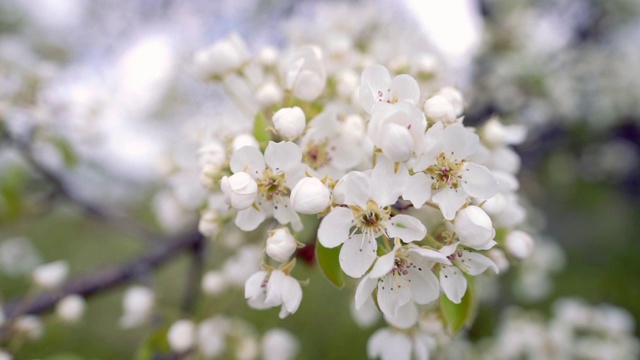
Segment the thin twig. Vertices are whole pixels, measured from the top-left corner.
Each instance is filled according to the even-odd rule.
[[[191,261],[185,284],[185,286],[182,304],[182,311],[187,314],[192,314],[196,307],[204,265],[205,246],[206,244],[203,240],[192,245],[190,249]]]

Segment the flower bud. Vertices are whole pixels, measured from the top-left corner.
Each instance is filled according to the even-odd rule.
[[[85,311],[86,306],[84,298],[78,295],[69,295],[65,297],[58,302],[56,306],[56,313],[60,319],[66,322],[70,323],[74,323],[81,319]]]
[[[204,292],[209,295],[219,295],[225,290],[227,286],[227,282],[226,278],[222,272],[218,271],[208,271],[203,276],[201,285]]]
[[[506,271],[510,266],[509,262],[507,258],[502,250],[497,248],[498,247],[494,247],[487,252],[487,256],[495,263],[498,268],[499,271],[502,272]]]
[[[183,319],[184,320],[179,320],[172,324],[167,333],[167,339],[170,347],[174,352],[181,353],[187,351],[195,344],[196,336],[196,329],[195,325],[192,321]]]
[[[521,125],[512,125],[506,126],[502,124],[498,117],[493,116],[482,127],[480,133],[484,141],[489,145],[495,147],[506,145],[514,145],[522,143],[525,140],[527,133],[526,127]]]
[[[472,205],[465,208],[459,211],[454,220],[454,230],[458,236],[462,244],[474,248],[481,248],[489,243],[494,238],[495,234],[490,217],[480,208]]]
[[[524,259],[528,257],[532,252],[534,248],[534,242],[531,236],[523,231],[517,230],[513,230],[506,236],[505,241],[505,246],[508,253],[516,258],[520,259]]]
[[[456,121],[456,117],[455,110],[451,103],[442,95],[436,95],[426,100],[424,107],[424,111],[428,119],[434,122],[441,122],[445,124],[451,124]]]
[[[331,199],[331,193],[328,187],[318,179],[314,177],[305,177],[298,182],[291,192],[290,200],[293,207],[297,212],[304,214],[317,214],[325,210],[330,205]]]
[[[281,88],[275,83],[270,81],[266,83],[261,86],[256,90],[255,97],[259,104],[264,107],[273,105],[282,102],[283,98],[283,92]]]
[[[198,225],[198,229],[201,234],[206,237],[211,238],[215,237],[219,233],[220,227],[220,221],[219,216],[217,211],[209,209],[202,214]]]
[[[32,315],[26,315],[20,317],[15,320],[14,326],[14,330],[18,333],[24,335],[27,339],[31,340],[35,340],[39,338],[43,335],[44,330],[42,322],[38,316]]]
[[[464,97],[460,91],[452,87],[447,86],[440,89],[436,94],[445,98],[451,105],[453,109],[455,117],[461,116],[463,112],[464,108]]]
[[[129,328],[141,325],[151,314],[155,301],[155,296],[152,290],[144,286],[132,286],[126,290],[123,299],[123,306],[124,314],[120,321],[120,325],[125,328]]]
[[[295,358],[299,349],[299,345],[296,338],[286,330],[276,328],[268,330],[263,337],[261,344],[261,349],[265,360],[289,360]]]
[[[243,147],[247,146],[251,146],[259,149],[259,145],[256,139],[252,135],[248,134],[242,134],[235,137],[232,142],[232,146],[233,152],[234,152]]]
[[[241,210],[248,208],[253,204],[258,189],[255,180],[248,174],[244,172],[239,172],[229,177],[225,175],[221,180],[221,189],[225,196],[225,203],[230,206],[236,209]]]
[[[291,140],[301,135],[304,131],[306,124],[306,118],[304,113],[301,108],[296,106],[289,108],[283,108],[279,110],[274,114],[272,119],[275,129],[282,135],[290,140]]]
[[[240,67],[248,60],[249,56],[247,46],[240,36],[234,33],[206,48],[198,50],[194,55],[194,64],[196,72],[203,78],[207,79],[233,71]]]
[[[287,89],[291,90],[294,96],[305,101],[311,101],[317,98],[325,88],[327,76],[326,72],[319,49],[309,46],[299,48],[285,63],[283,72]]]
[[[68,273],[68,266],[67,262],[61,260],[54,262],[39,266],[33,271],[32,276],[35,283],[39,286],[49,289],[57,287],[63,283],[67,277]]]
[[[284,262],[288,260],[295,251],[297,247],[296,241],[287,228],[281,228],[275,230],[269,231],[269,235],[266,242],[266,252],[271,258],[279,262]]]

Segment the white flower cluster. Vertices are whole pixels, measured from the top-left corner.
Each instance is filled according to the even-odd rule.
[[[634,337],[634,319],[626,310],[609,305],[590,306],[579,300],[567,298],[558,300],[554,303],[552,317],[547,322],[540,314],[516,309],[509,309],[500,323],[496,336],[484,344],[485,348],[477,352],[483,354],[482,359],[514,359],[518,358],[543,359],[637,359],[640,354],[640,341]]]
[[[455,306],[470,306],[474,277],[486,272],[499,273],[497,261],[522,260],[533,251],[533,237],[515,227],[523,222],[527,213],[518,200],[519,157],[509,146],[522,142],[527,132],[519,125],[504,126],[495,117],[476,130],[463,124],[464,98],[460,91],[447,85],[425,96],[422,90],[435,84],[420,84],[412,74],[392,75],[384,65],[371,65],[370,61],[350,62],[349,72],[361,71],[360,82],[350,82],[349,91],[338,90],[340,72],[319,46],[306,46],[280,53],[270,48],[251,58],[235,34],[205,51],[222,53],[204,57],[198,52],[195,63],[199,75],[221,82],[236,99],[239,107],[254,112],[253,128],[230,136],[228,132],[210,136],[200,150],[201,180],[210,193],[200,224],[202,233],[213,238],[228,229],[224,222],[231,220],[243,231],[265,230],[263,268],[244,278],[245,299],[255,309],[279,307],[281,319],[297,311],[303,296],[301,284],[293,275],[298,247],[315,246],[317,257],[324,257],[323,271],[335,264],[335,269],[359,281],[355,295],[355,309],[379,309],[392,327],[410,332],[416,327],[422,310],[432,308],[442,297]],[[228,271],[209,271],[202,286],[210,294],[219,294],[226,287]],[[369,355],[387,357],[373,347]],[[428,354],[427,347],[420,347],[420,359]],[[266,87],[273,96],[262,96]],[[374,339],[388,336],[381,332]]]

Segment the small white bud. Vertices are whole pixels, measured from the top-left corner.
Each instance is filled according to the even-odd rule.
[[[255,138],[255,137],[249,134],[242,134],[235,137],[232,142],[232,148],[234,152],[243,147],[247,146],[251,146],[257,148],[259,148],[259,144]]]
[[[509,254],[519,259],[524,259],[528,257],[532,252],[534,248],[534,242],[531,236],[523,231],[517,230],[513,230],[506,236],[505,241],[506,250],[507,250]]]
[[[30,340],[35,340],[39,338],[43,335],[44,330],[42,322],[38,316],[32,315],[25,315],[17,318],[14,324],[14,328],[17,333],[24,334],[24,336]]]
[[[442,95],[436,95],[426,100],[424,107],[424,111],[428,119],[434,122],[441,122],[445,124],[451,124],[456,121],[456,117],[455,110],[451,103]]]
[[[225,318],[219,317],[213,317],[215,318],[210,318],[203,321],[198,325],[197,334],[200,353],[207,359],[219,357],[225,350],[227,342],[226,339],[226,333],[229,325]]]
[[[203,276],[201,285],[204,292],[209,295],[218,295],[222,293],[227,287],[227,282],[226,278],[222,272],[218,271],[208,271]]]
[[[255,97],[259,104],[264,107],[273,105],[282,102],[283,98],[283,92],[281,88],[275,83],[270,81],[266,83],[261,86],[256,90]]]
[[[220,227],[220,218],[217,211],[209,209],[202,214],[198,225],[198,229],[201,234],[206,237],[211,238],[215,237],[219,233]]]
[[[33,280],[38,286],[49,289],[54,288],[59,286],[66,280],[68,273],[68,263],[62,260],[38,266],[32,273]]]
[[[196,329],[195,325],[191,320],[179,320],[172,324],[168,331],[167,336],[168,342],[171,349],[176,352],[179,353],[185,352],[194,346],[196,338]]]
[[[85,312],[86,304],[84,298],[78,295],[74,294],[75,295],[69,295],[65,297],[58,302],[56,306],[56,313],[60,319],[68,323],[74,323],[80,320]]]
[[[475,248],[481,248],[491,241],[495,235],[495,229],[493,228],[491,219],[481,208],[472,205],[460,210],[457,214],[454,220],[454,230],[463,244]]]
[[[288,260],[295,251],[297,247],[297,243],[294,237],[289,232],[288,228],[281,228],[279,229],[269,231],[269,235],[266,242],[266,252],[271,258],[279,262],[284,262]]]
[[[461,116],[464,110],[464,97],[460,91],[452,87],[447,86],[440,89],[436,94],[443,97],[448,100],[452,107],[453,108],[455,117]]]
[[[271,329],[264,334],[261,344],[261,348],[264,360],[290,360],[295,358],[299,350],[299,345],[297,339],[290,333],[286,330],[275,328],[276,329]]]
[[[144,286],[132,286],[126,290],[123,299],[123,304],[124,314],[120,321],[121,326],[125,328],[135,327],[142,324],[151,314],[155,300],[154,292],[150,289]]]
[[[198,151],[198,160],[200,165],[204,166],[208,164],[214,164],[218,166],[218,167],[223,165],[226,159],[226,152],[223,145],[216,141],[212,141],[200,147]]]
[[[495,147],[506,145],[514,145],[522,143],[526,139],[527,131],[525,126],[521,125],[510,125],[506,126],[502,124],[498,117],[494,116],[487,121],[481,128],[481,135],[483,140],[489,145]]]
[[[13,356],[7,352],[0,350],[0,360],[12,360],[13,358]]]
[[[344,70],[337,74],[336,81],[336,90],[339,96],[346,99],[351,99],[356,95],[358,88],[360,84],[360,78],[356,72],[352,70]]]
[[[265,46],[265,47],[261,49],[259,53],[257,55],[257,59],[262,65],[266,66],[270,66],[275,65],[275,64],[278,59],[279,54],[277,49],[271,46]]]
[[[327,76],[325,68],[321,58],[321,50],[316,47],[306,46],[299,49],[293,54],[289,58],[284,67],[284,76],[286,88],[292,91],[293,95],[297,98],[306,101],[310,101],[314,100],[321,94],[325,87]]]
[[[495,247],[493,248],[487,252],[487,256],[495,263],[501,273],[507,270],[510,266],[509,262],[507,258],[502,250]]]
[[[259,350],[259,347],[256,339],[252,337],[245,337],[241,338],[237,348],[235,352],[235,358],[239,360],[253,360],[257,358]]]
[[[275,129],[282,135],[288,139],[291,140],[301,135],[304,131],[306,124],[306,118],[304,113],[300,107],[295,106],[290,108],[283,108],[279,110],[273,115],[272,119]]]
[[[241,66],[248,60],[249,56],[247,47],[242,38],[238,35],[234,33],[208,47],[198,50],[194,55],[193,61],[196,72],[203,78],[208,79],[215,76],[224,74],[235,70]]]
[[[248,208],[254,203],[258,188],[257,189],[257,184],[253,178],[248,174],[244,172],[239,172],[229,177],[225,175],[220,181],[221,189],[225,196],[225,203],[230,206],[236,209],[241,210]]]
[[[291,192],[290,200],[293,207],[297,212],[304,214],[317,214],[325,210],[330,205],[331,199],[331,193],[328,187],[318,179],[314,177],[305,177],[298,182]]]

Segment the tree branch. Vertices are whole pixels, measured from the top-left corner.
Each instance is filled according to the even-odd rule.
[[[162,242],[152,250],[128,262],[118,265],[111,266],[80,278],[70,280],[59,289],[43,292],[33,297],[17,299],[9,302],[5,309],[7,324],[11,324],[19,316],[29,314],[40,314],[50,311],[56,306],[57,302],[66,296],[76,294],[86,298],[115,288],[152,271],[166,263],[184,251],[203,247],[203,237],[199,232],[195,231],[180,235]],[[11,332],[4,328],[0,332],[0,342],[7,337]]]
[[[8,131],[4,127],[0,126],[0,137],[15,148],[23,158],[39,175],[53,186],[53,190],[57,195],[67,199],[81,209],[91,217],[113,226],[118,229],[122,229],[146,242],[151,243],[151,239],[158,237],[154,232],[139,224],[131,222],[129,217],[124,214],[120,214],[90,203],[80,197],[70,189],[59,175],[39,162],[34,156],[28,143],[14,136]]]

